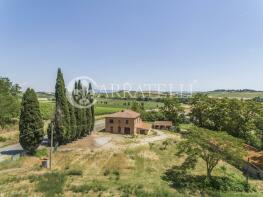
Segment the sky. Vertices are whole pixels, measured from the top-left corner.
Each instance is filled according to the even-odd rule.
[[[77,77],[88,76],[99,84],[120,84],[129,83],[137,85],[157,83],[164,84],[183,84],[186,89],[191,83],[194,90],[233,89],[241,89],[246,88],[263,90],[263,0],[257,0],[76,0],[44,0],[40,1],[30,0],[0,0],[0,76],[4,76],[21,85],[23,89],[31,87],[39,91],[54,91],[56,74],[58,67],[62,69],[66,83]]]

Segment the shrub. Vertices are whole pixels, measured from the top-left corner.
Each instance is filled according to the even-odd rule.
[[[48,154],[48,149],[44,148],[45,149],[40,149],[35,152],[35,156],[40,158],[45,157],[47,157],[49,153]]]
[[[0,142],[6,142],[7,140],[7,138],[3,137],[0,136]]]

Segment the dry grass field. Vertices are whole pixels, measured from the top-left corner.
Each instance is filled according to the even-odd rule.
[[[99,132],[92,135],[67,145],[62,146],[53,154],[52,171],[40,167],[41,161],[41,156],[26,156],[17,161],[6,161],[0,164],[0,174],[1,172],[0,186],[1,196],[53,196],[57,195],[68,196],[154,196],[200,196],[200,193],[185,193],[183,195],[168,185],[170,184],[162,179],[165,171],[175,165],[179,165],[183,162],[184,158],[175,157],[176,145],[181,139],[180,134],[173,134],[169,132],[159,133],[153,133],[149,136],[140,136],[135,138],[126,136],[108,134],[103,132]],[[228,164],[221,162],[219,166],[215,169],[214,175],[223,175],[222,167],[223,165],[227,172],[235,173],[236,176],[243,177],[240,171]],[[205,174],[205,163],[200,161],[193,174]],[[252,184],[257,187],[259,191],[263,191],[262,181],[251,181]],[[167,148],[163,142],[167,140],[169,141]],[[158,140],[160,136],[165,136],[161,141]],[[253,196],[252,194],[246,195],[243,196]],[[254,196],[260,196],[260,194],[255,194]],[[233,195],[240,196],[240,194],[234,194]],[[232,195],[224,194],[227,196]]]

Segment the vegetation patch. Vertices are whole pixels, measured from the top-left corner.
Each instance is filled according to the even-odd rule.
[[[0,170],[5,170],[15,168],[20,168],[22,165],[22,161],[20,160],[15,160],[17,161],[13,160],[6,160],[0,163]]]
[[[80,185],[74,186],[71,187],[71,191],[75,192],[76,193],[88,193],[90,191],[97,192],[106,191],[107,189],[107,187],[105,186],[100,182],[96,180],[92,181],[91,183],[87,184]]]
[[[48,155],[48,149],[44,148],[42,149],[40,149],[36,151],[35,156],[39,158],[47,157]]]
[[[119,170],[115,169],[112,170],[106,169],[103,174],[105,175],[103,176],[108,176],[110,180],[115,180],[116,181],[120,179],[120,174]]]
[[[178,167],[174,167],[174,168],[167,170],[163,178],[165,180],[171,183],[171,186],[179,190],[185,190],[185,189],[205,191],[211,191],[230,192],[228,191],[235,192],[253,192],[256,190],[252,186],[248,184],[243,180],[235,176],[229,176],[231,175],[219,177],[215,176],[214,176],[208,179],[207,176],[200,175],[196,175],[196,176],[188,174],[183,170],[179,169]]]
[[[64,173],[54,172],[50,173],[47,173],[41,176],[37,177],[33,177],[33,179],[37,179],[36,190],[37,192],[41,192],[45,194],[45,196],[54,196],[58,194],[62,194],[63,192],[64,185],[66,180],[66,177]]]
[[[7,140],[7,138],[3,137],[0,136],[0,142],[6,142]]]
[[[83,175],[83,171],[80,169],[69,169],[66,171],[66,175],[71,176],[82,176]]]
[[[144,189],[144,186],[140,184],[123,184],[125,185],[121,185],[118,189],[121,193],[121,197],[128,197],[132,196],[143,197],[174,197],[179,196],[181,195],[177,195],[173,192],[170,192],[170,191],[158,188],[152,191],[148,191]]]

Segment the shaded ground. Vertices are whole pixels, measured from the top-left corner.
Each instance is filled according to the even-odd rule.
[[[250,158],[250,163],[251,163],[256,166],[262,170],[263,170],[263,151],[260,151],[251,146],[247,145],[246,146],[246,147],[249,153],[248,154],[249,160]]]

